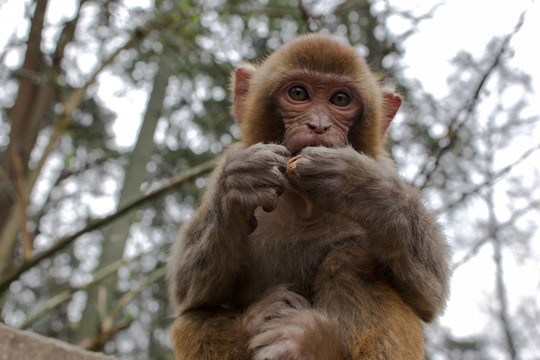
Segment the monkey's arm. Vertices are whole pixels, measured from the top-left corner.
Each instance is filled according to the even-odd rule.
[[[331,149],[330,148],[305,148],[297,164],[298,187],[320,208],[352,218],[365,228],[368,239],[367,244],[372,261],[381,275],[385,277],[423,321],[431,321],[443,307],[447,296],[449,271],[447,261],[448,249],[440,230],[432,216],[424,206],[419,191],[409,185],[399,177],[390,159],[381,156],[377,161],[350,148]]]
[[[369,250],[358,244],[352,242],[340,245],[329,253],[321,265],[315,279],[314,288],[313,310],[333,320],[339,331],[344,355],[343,359],[382,359],[417,360],[424,359],[424,339],[420,320],[398,294],[384,279],[380,279],[369,267]]]
[[[275,207],[277,200],[287,183],[282,173],[285,169],[289,153],[284,147],[277,145],[265,145],[259,144],[245,149],[240,145],[231,147],[214,172],[209,186],[203,198],[202,203],[193,219],[183,230],[180,238],[173,246],[172,255],[169,261],[169,275],[171,286],[171,296],[179,313],[189,309],[211,306],[217,306],[227,303],[231,298],[247,273],[246,246],[243,242],[256,226],[256,220],[253,215],[256,207],[261,206],[267,210],[271,210]]]

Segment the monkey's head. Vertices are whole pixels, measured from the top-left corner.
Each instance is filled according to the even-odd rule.
[[[283,46],[271,55],[258,67],[248,64],[236,70],[232,77],[233,113],[241,128],[243,140],[248,146],[259,142],[273,142],[285,145],[292,154],[298,153],[306,146],[342,147],[350,144],[357,150],[375,158],[381,151],[385,132],[401,103],[400,98],[392,93],[383,91],[377,80],[366,63],[352,46],[344,44],[332,37],[316,34],[303,35]]]

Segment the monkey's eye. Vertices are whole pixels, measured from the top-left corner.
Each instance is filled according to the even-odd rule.
[[[289,88],[288,94],[290,98],[296,101],[303,101],[308,100],[309,97],[307,91],[304,87],[300,86],[295,86],[290,89]]]
[[[330,98],[330,102],[335,105],[341,107],[347,106],[351,101],[350,96],[343,92],[337,92]]]

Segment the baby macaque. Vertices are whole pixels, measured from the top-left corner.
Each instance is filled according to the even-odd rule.
[[[438,225],[423,204],[420,193],[400,178],[393,162],[384,149],[385,132],[402,102],[398,96],[384,89],[354,48],[330,36],[311,34],[302,36],[278,49],[259,66],[247,65],[236,70],[232,78],[233,113],[242,130],[242,141],[227,150],[214,172],[196,215],[183,229],[173,248],[170,264],[171,297],[177,311],[171,334],[177,359],[322,359],[424,359],[424,342],[421,321],[431,322],[444,306],[448,291],[448,249]]]

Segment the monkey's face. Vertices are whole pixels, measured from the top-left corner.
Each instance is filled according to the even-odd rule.
[[[362,102],[360,94],[354,84],[353,80],[345,76],[340,76],[332,74],[317,73],[298,70],[289,73],[278,83],[271,95],[273,99],[272,104],[276,105],[278,118],[283,124],[283,137],[282,142],[292,154],[298,153],[305,147],[309,146],[342,147],[349,144],[348,138],[350,131],[356,120],[361,118]]]
[[[311,34],[300,37],[271,54],[259,67],[248,64],[243,68],[238,68],[232,76],[233,113],[241,128],[243,141],[248,145],[259,143],[283,143],[293,155],[308,146],[342,147],[348,145],[369,156],[376,157],[382,150],[385,132],[401,102],[398,97],[383,90],[366,63],[357,53],[355,49],[327,36],[316,34]]]

